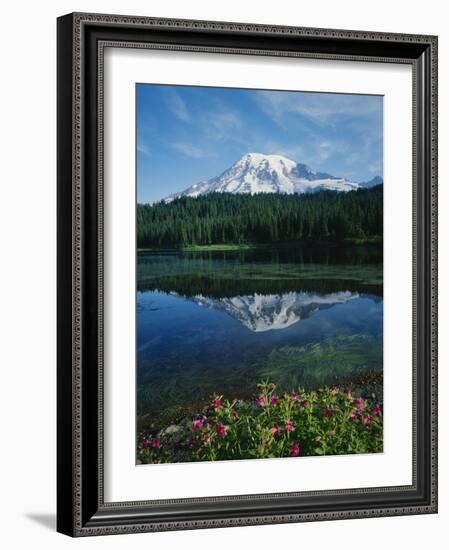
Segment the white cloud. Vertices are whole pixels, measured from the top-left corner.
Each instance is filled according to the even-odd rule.
[[[282,122],[283,116],[286,111],[286,106],[285,101],[284,94],[273,92],[264,91],[260,91],[255,93],[254,97],[256,102],[261,109],[278,125],[283,126]]]
[[[171,147],[179,151],[188,157],[196,159],[205,158],[209,156],[207,152],[200,148],[189,143],[172,143]]]
[[[142,143],[138,143],[137,146],[137,151],[145,155],[146,156],[151,156],[151,151],[149,147]]]
[[[312,120],[317,123],[329,123],[341,117],[365,118],[371,115],[379,113],[379,102],[365,96],[338,94],[310,93],[297,93],[260,91],[254,96],[257,103],[270,118],[279,125],[283,126],[286,117],[296,113]]]
[[[298,162],[302,162],[304,157],[304,150],[302,146],[298,145],[286,146],[271,142],[267,142],[263,147],[257,147],[264,151],[268,154],[275,154],[284,156],[294,161]]]
[[[232,134],[241,127],[241,121],[239,116],[234,112],[227,110],[218,110],[205,113],[204,118],[204,125],[208,138],[213,139],[218,141],[224,139],[236,137]]]
[[[372,175],[382,175],[383,171],[382,161],[372,163],[368,164],[367,168],[368,172]]]
[[[234,113],[230,111],[225,112],[221,112],[211,114],[211,120],[214,125],[219,127],[234,128],[240,126],[240,120],[238,116]]]
[[[321,162],[323,162],[329,158],[334,152],[334,144],[329,142],[320,142],[318,145],[318,149],[317,154],[320,161]]]
[[[190,122],[190,115],[187,108],[186,104],[180,95],[176,91],[172,90],[169,96],[168,95],[168,100],[169,106],[172,112],[181,120],[185,122]]]
[[[347,155],[349,147],[347,143],[341,140],[333,140],[331,141],[322,141],[317,144],[317,157],[320,162],[324,162],[331,157],[336,154],[343,154]]]

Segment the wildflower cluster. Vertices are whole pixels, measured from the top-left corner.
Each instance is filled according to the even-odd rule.
[[[214,395],[208,407],[197,417],[185,420],[176,429],[175,436],[161,433],[156,437],[141,435],[138,442],[138,460],[142,463],[227,460],[232,459],[290,457],[381,452],[383,447],[383,431],[382,410],[379,404],[373,404],[359,396],[353,397],[352,393],[335,387],[306,392],[301,388],[290,393],[277,393],[275,385],[265,382],[258,385],[258,392],[253,402],[229,401],[218,395]]]

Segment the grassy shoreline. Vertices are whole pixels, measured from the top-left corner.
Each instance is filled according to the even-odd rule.
[[[256,249],[279,248],[287,248],[295,246],[329,246],[336,247],[348,245],[354,245],[358,246],[369,245],[383,245],[383,240],[382,236],[373,236],[364,238],[348,238],[341,241],[311,241],[307,240],[299,241],[284,241],[261,243],[219,243],[204,245],[198,245],[194,244],[178,247],[167,248],[161,247],[137,248],[137,252],[159,252],[163,251],[186,252],[195,252],[208,251],[212,252],[219,251],[234,251]]]
[[[241,244],[221,244],[199,245],[194,245],[184,246],[179,250],[186,251],[224,251],[245,250],[257,248],[261,248],[262,247],[255,244],[247,243],[248,244],[243,243]]]

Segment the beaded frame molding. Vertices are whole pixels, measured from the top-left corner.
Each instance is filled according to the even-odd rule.
[[[188,20],[181,20],[98,14],[76,13],[58,18],[58,352],[58,460],[57,531],[72,536],[82,536],[340,519],[430,513],[437,513],[437,37],[431,36]],[[407,486],[217,497],[152,500],[133,502],[104,503],[103,490],[103,52],[107,46],[121,48],[142,48],[220,53],[226,55],[282,56],[411,64],[413,72],[413,243],[413,396],[413,483]]]

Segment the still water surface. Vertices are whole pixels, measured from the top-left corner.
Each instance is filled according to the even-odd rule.
[[[256,384],[263,379],[269,379],[287,390],[299,385],[311,387],[347,380],[356,373],[382,368],[382,335],[383,315],[381,250],[374,246],[361,247],[351,246],[330,246],[268,248],[221,252],[139,252],[137,260],[137,415],[148,415],[154,423],[171,421],[182,409],[196,406],[215,392],[228,398],[248,397],[254,393]]]

